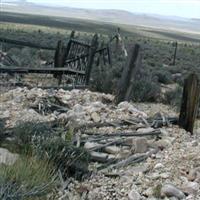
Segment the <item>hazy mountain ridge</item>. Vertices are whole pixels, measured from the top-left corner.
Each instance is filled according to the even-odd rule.
[[[198,33],[200,30],[200,19],[192,19],[184,18],[173,16],[165,16],[150,14],[144,14],[132,13],[127,11],[121,10],[103,10],[85,9],[66,7],[54,7],[45,5],[30,3],[25,0],[21,0],[13,1],[9,0],[4,2],[7,4],[3,4],[2,9],[4,11],[9,11],[23,13],[46,15],[66,17],[73,18],[79,18],[83,19],[100,21],[132,25],[151,27],[166,29],[195,32]]]

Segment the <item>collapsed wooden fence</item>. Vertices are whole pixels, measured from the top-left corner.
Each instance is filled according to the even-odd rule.
[[[21,67],[16,67],[14,62],[11,62],[10,67],[4,66],[0,66],[0,73],[19,74],[28,74],[32,73],[41,74],[53,74],[54,78],[58,79],[59,86],[62,82],[63,75],[67,75],[69,80],[70,79],[77,85],[83,85],[87,86],[89,84],[92,68],[96,56],[99,59],[103,59],[104,64],[108,63],[111,64],[111,57],[110,52],[109,45],[99,48],[98,39],[97,33],[95,34],[90,44],[78,40],[74,38],[75,33],[73,30],[66,46],[64,41],[58,41],[57,47],[49,47],[43,46],[39,44],[35,44],[28,42],[20,41],[4,38],[0,38],[0,42],[5,43],[16,45],[29,47],[34,48],[47,50],[51,50],[55,51],[54,61],[50,63],[54,66],[47,66],[39,68]]]

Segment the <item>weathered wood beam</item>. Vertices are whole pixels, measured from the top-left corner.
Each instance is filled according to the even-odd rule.
[[[125,67],[123,71],[122,76],[120,80],[118,85],[118,89],[116,93],[115,102],[117,104],[123,101],[130,101],[131,97],[132,88],[135,77],[135,75],[137,71],[139,66],[138,62],[138,58],[140,57],[139,53],[140,49],[140,47],[137,43],[132,49],[131,52],[129,60],[128,58],[128,63]]]
[[[86,85],[89,85],[90,78],[93,64],[95,55],[98,47],[98,36],[99,35],[95,34],[92,40],[90,49],[89,50],[89,54],[87,67],[86,72]]]
[[[176,63],[176,58],[178,45],[178,42],[174,42],[176,43],[173,43],[174,48],[175,46],[174,52],[172,65],[174,66]]]
[[[181,109],[179,119],[179,123],[180,127],[184,128],[186,131],[191,132],[192,135],[193,133],[194,125],[198,110],[200,94],[199,80],[197,75],[196,74],[192,74],[185,80],[184,87],[182,101]]]

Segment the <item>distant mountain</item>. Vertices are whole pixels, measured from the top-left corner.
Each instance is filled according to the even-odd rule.
[[[132,13],[127,11],[119,10],[102,10],[86,9],[82,9],[66,7],[56,7],[38,4],[30,3],[25,0],[4,0],[5,3],[2,3],[2,10],[7,11],[21,13],[35,14],[44,15],[54,16],[65,17],[75,18],[106,22],[110,22],[119,24],[138,25],[136,26],[150,27],[160,29],[175,30],[184,31],[188,31],[197,33],[200,32],[200,19],[190,19],[178,17],[170,16],[166,16],[147,14],[140,14]]]

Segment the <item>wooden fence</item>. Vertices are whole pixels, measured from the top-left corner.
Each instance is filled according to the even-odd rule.
[[[48,50],[54,50],[55,52],[54,61],[52,62],[53,66],[47,66],[39,68],[15,67],[13,61],[9,67],[3,66],[0,67],[0,73],[26,74],[32,73],[45,74],[53,74],[54,78],[58,79],[59,86],[62,82],[63,75],[67,75],[71,79],[72,79],[74,83],[87,86],[89,83],[92,69],[94,62],[95,57],[102,58],[105,65],[108,60],[109,65],[111,62],[110,51],[109,46],[103,47],[99,49],[98,46],[98,38],[97,34],[95,34],[90,44],[74,39],[75,32],[73,30],[67,44],[66,47],[63,41],[58,41],[57,47],[48,47],[37,44],[34,44],[29,42],[25,42],[8,39],[4,38],[0,38],[0,42],[2,42],[21,46],[25,46],[33,48]]]

